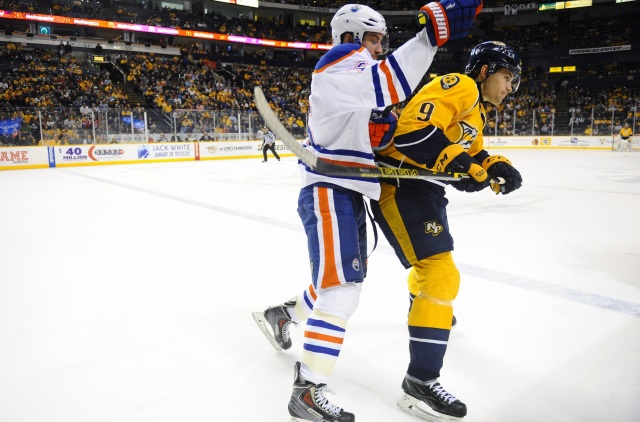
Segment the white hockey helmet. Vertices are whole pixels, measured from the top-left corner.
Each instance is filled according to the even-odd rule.
[[[387,29],[384,17],[379,13],[368,6],[357,4],[347,4],[340,8],[336,13],[332,19],[331,24],[333,45],[338,45],[342,43],[341,40],[343,34],[348,32],[353,33],[356,43],[360,44],[365,32],[373,32],[383,34],[386,38],[387,34]]]

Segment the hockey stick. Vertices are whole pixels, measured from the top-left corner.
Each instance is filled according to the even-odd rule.
[[[457,181],[470,177],[465,173],[441,172],[418,169],[402,169],[379,167],[372,167],[346,166],[333,163],[320,159],[304,147],[293,137],[279,120],[277,116],[270,106],[260,86],[254,86],[254,101],[260,115],[277,136],[300,160],[304,164],[313,171],[328,176],[364,178],[396,178],[442,180]]]

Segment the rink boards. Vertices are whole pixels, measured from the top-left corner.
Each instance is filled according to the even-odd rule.
[[[24,147],[20,146],[0,147],[0,170],[43,168],[120,164],[135,164],[149,162],[193,161],[224,159],[256,159],[262,157],[261,141],[242,141],[200,142],[189,142],[157,143],[116,143],[96,145],[68,145]],[[486,149],[497,148],[542,149],[548,148],[560,149],[612,150],[613,136],[572,137],[568,136],[548,137],[534,136],[524,137],[484,137]],[[278,154],[285,157],[294,155],[282,142],[276,141],[276,150]],[[640,149],[640,140],[634,138],[633,145],[634,150]]]
[[[255,141],[227,141],[223,142],[192,142],[119,144],[85,145],[72,145],[21,147],[0,147],[0,170],[39,168],[44,168],[120,164],[135,164],[149,162],[164,162],[251,158],[262,158],[261,142]],[[282,142],[276,141],[276,151],[282,156],[293,156]]]

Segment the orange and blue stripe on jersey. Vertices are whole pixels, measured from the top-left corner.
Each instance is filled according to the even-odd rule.
[[[401,101],[400,96],[395,86],[394,79],[397,80],[404,94],[402,99],[409,97],[412,93],[412,89],[400,65],[392,54],[385,60],[383,60],[371,66],[372,81],[376,98],[377,107],[383,107],[389,104],[395,104]],[[320,73],[333,66],[344,61],[353,55],[363,51],[365,48],[355,44],[342,44],[334,47],[321,58],[316,65],[313,73]],[[384,74],[387,86],[383,88],[380,73]],[[388,92],[390,103],[385,102],[385,92]]]
[[[400,66],[393,56],[392,54],[387,60],[384,60],[372,67],[372,76],[376,97],[377,107],[383,107],[387,105],[384,99],[384,90],[383,90],[379,72],[381,72],[385,75],[387,83],[386,89],[389,93],[392,105],[398,103],[400,99],[393,81],[394,80],[393,75],[395,75],[402,88],[405,98],[410,97],[412,90]],[[389,67],[391,64],[391,70]]]
[[[332,150],[324,148],[314,143],[313,138],[313,134],[309,130],[309,144],[306,146],[315,149],[318,159],[331,163],[349,167],[365,167],[374,168],[374,154],[370,152],[361,151],[350,149],[340,149]],[[378,180],[373,178],[347,177],[338,177],[343,179],[356,180],[369,183],[377,184]],[[321,175],[321,173],[316,172],[299,161],[299,164],[304,165],[306,171],[314,174]],[[331,176],[337,178],[338,176]]]
[[[314,73],[320,73],[332,66],[346,59],[355,54],[364,50],[364,47],[359,46],[355,44],[343,44],[334,47],[325,54],[320,59],[317,63],[314,69]]]

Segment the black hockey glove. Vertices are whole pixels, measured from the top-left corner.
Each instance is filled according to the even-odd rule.
[[[511,163],[506,157],[497,155],[487,157],[483,162],[482,166],[493,179],[501,179],[500,184],[492,183],[492,190],[497,194],[501,193],[504,195],[508,194],[518,189],[522,186],[522,178],[518,170],[513,167]]]
[[[482,190],[489,185],[489,181],[487,177],[487,173],[478,162],[473,159],[459,144],[451,144],[442,150],[436,161],[436,171],[462,172],[467,173],[469,177],[451,183],[455,189],[465,192],[477,192]]]

